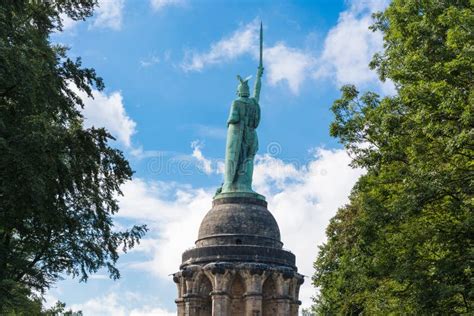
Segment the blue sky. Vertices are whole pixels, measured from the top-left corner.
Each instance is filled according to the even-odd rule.
[[[86,106],[83,111],[86,126],[105,126],[117,139],[113,145],[123,150],[135,171],[134,179],[123,186],[124,196],[119,198],[121,210],[116,219],[117,228],[127,227],[135,223],[146,223],[151,230],[138,248],[122,256],[118,264],[123,277],[114,283],[102,270],[85,283],[66,277],[47,293],[48,303],[59,299],[89,315],[174,315],[176,288],[169,275],[179,269],[181,252],[193,245],[201,219],[210,207],[213,193],[221,182],[227,116],[237,85],[236,75],[255,75],[258,60],[258,25],[264,21],[264,76],[261,96],[262,122],[258,129],[260,148],[256,163],[254,188],[267,197],[270,209],[278,221],[285,246],[295,253],[300,272],[310,277],[318,244],[324,243],[324,230],[329,220],[345,202],[352,186],[363,171],[349,168],[350,159],[335,139],[329,137],[330,105],[338,97],[341,84],[354,83],[362,90],[370,89],[382,94],[394,93],[391,83],[381,83],[367,65],[373,53],[382,50],[382,36],[367,29],[371,22],[370,13],[384,8],[386,1],[364,0],[265,1],[118,0],[101,2],[94,16],[82,23],[64,18],[65,30],[52,36],[52,41],[68,45],[72,56],[81,56],[85,67],[94,67],[107,84],[104,92],[94,91],[94,99],[84,99]],[[303,306],[309,306],[315,292],[308,277],[300,293]]]

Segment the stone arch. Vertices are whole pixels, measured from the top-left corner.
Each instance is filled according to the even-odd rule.
[[[277,292],[276,284],[274,279],[271,274],[270,276],[268,276],[263,284],[262,291],[262,316],[270,316],[277,315],[277,306],[275,300],[275,296]]]
[[[245,309],[244,294],[246,290],[244,281],[238,272],[234,277],[230,288],[231,306],[231,316],[238,316],[245,315]]]
[[[200,272],[197,277],[196,275],[195,288],[194,286],[195,292],[198,296],[200,301],[198,305],[198,309],[196,312],[197,316],[212,316],[212,300],[211,293],[213,289],[212,284],[208,277],[204,273]]]

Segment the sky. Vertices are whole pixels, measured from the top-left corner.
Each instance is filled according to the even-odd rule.
[[[64,32],[52,34],[51,41],[69,46],[69,57],[81,57],[84,67],[93,67],[104,80],[106,87],[104,91],[94,91],[94,100],[77,91],[84,101],[84,126],[106,127],[116,139],[112,145],[122,150],[135,172],[133,179],[122,186],[123,196],[118,196],[120,211],[115,217],[115,229],[125,229],[135,224],[148,224],[149,231],[138,246],[120,257],[118,264],[122,278],[113,282],[102,269],[84,284],[66,275],[46,295],[48,305],[59,299],[75,310],[82,310],[85,315],[175,315],[176,287],[170,274],[178,271],[182,252],[194,245],[201,220],[210,208],[213,194],[222,181],[227,115],[238,84],[236,75],[255,77],[258,61],[258,35],[260,20],[264,30],[264,74],[260,102],[263,117],[258,131],[260,147],[255,162],[254,189],[267,198],[269,208],[279,224],[284,246],[296,255],[299,272],[306,277],[299,296],[303,307],[310,306],[316,291],[311,285],[312,267],[320,245],[325,242],[325,228],[338,209],[347,202],[351,188],[364,171],[349,167],[350,158],[338,141],[329,135],[329,126],[333,118],[330,106],[340,95],[339,89],[344,84],[355,84],[360,91],[372,90],[382,95],[395,93],[391,82],[382,83],[368,65],[373,54],[383,49],[382,36],[367,29],[372,23],[371,13],[382,10],[388,4],[382,0],[249,1],[185,0],[99,0],[99,7],[91,18],[77,23],[64,16]]]

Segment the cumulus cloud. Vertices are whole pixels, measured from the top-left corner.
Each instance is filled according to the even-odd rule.
[[[338,83],[358,83],[375,80],[377,75],[367,67],[373,54],[382,49],[381,34],[367,31],[372,22],[369,16],[365,16],[359,20],[351,11],[347,12],[343,12],[339,18],[339,23],[335,28],[331,29],[326,38],[323,52],[320,61],[323,64],[316,75],[319,76],[334,76]]]
[[[85,119],[84,123],[86,127],[104,127],[121,143],[127,147],[131,147],[131,137],[135,132],[136,124],[127,114],[123,103],[123,99],[121,92],[117,91],[107,94],[101,91],[93,90],[93,98],[88,98],[85,93],[72,86],[73,91],[79,95],[83,101],[84,105],[82,112]]]
[[[288,47],[283,43],[281,42],[264,50],[265,58],[265,66],[267,70],[267,77],[270,84],[274,85],[281,81],[286,81],[290,89],[294,94],[298,94],[300,87],[307,75],[314,66],[315,62],[315,57],[311,55],[311,54],[300,49]]]
[[[185,4],[185,1],[183,0],[150,0],[151,7],[156,11],[158,11],[170,6],[181,6]]]
[[[124,196],[119,198],[121,209],[117,216],[138,221],[146,220],[152,232],[131,252],[144,252],[150,254],[150,261],[132,263],[131,267],[142,269],[154,275],[170,281],[170,288],[174,290],[169,274],[175,272],[179,269],[181,254],[185,249],[192,247],[197,236],[199,225],[206,212],[210,209],[214,189],[192,188],[194,187],[170,182],[150,181],[137,178],[121,186]]]
[[[214,171],[212,167],[212,161],[204,157],[204,156],[201,150],[203,143],[199,141],[193,141],[191,144],[192,150],[193,148],[192,157],[193,157],[197,160],[199,169],[205,173],[206,174],[212,174]]]
[[[314,271],[312,265],[317,255],[317,246],[325,242],[325,229],[331,219],[335,214],[338,208],[348,202],[348,195],[356,180],[362,175],[363,171],[359,169],[354,169],[348,166],[351,160],[344,150],[333,150],[319,149],[314,152],[314,157],[307,164],[300,166],[285,163],[280,160],[270,156],[259,157],[255,170],[255,189],[267,196],[270,211],[272,212],[280,226],[281,234],[285,247],[289,249],[296,255],[299,272],[309,277],[302,286],[299,299],[303,302],[303,307],[311,306],[311,298],[315,293],[310,278]]]
[[[350,2],[350,10],[358,14],[363,14],[381,11],[385,9],[389,4],[391,0],[354,0]]]
[[[129,307],[131,301],[137,301],[139,295],[134,293],[119,293],[111,292],[101,297],[91,299],[81,304],[77,304],[71,305],[71,309],[75,311],[82,311],[85,316],[92,315],[129,316],[171,316],[176,314],[158,306],[145,306],[141,308],[133,308]]]
[[[258,24],[256,20],[252,22],[244,25],[239,28],[230,36],[222,39],[212,44],[208,52],[201,53],[195,52],[187,52],[185,58],[185,59],[181,65],[182,69],[186,71],[200,71],[205,67],[211,65],[218,64],[232,60],[245,54],[252,53],[258,48],[257,43],[258,38],[256,36],[258,29]]]
[[[288,162],[269,155],[257,156],[254,177],[254,187],[256,191],[266,196],[269,204],[269,208],[279,224],[285,246],[295,253],[300,273],[311,277],[313,270],[312,265],[317,253],[317,246],[325,240],[325,228],[337,209],[348,201],[348,195],[354,183],[364,171],[348,167],[350,159],[344,150],[334,150],[318,149],[307,163],[300,164],[296,161]],[[182,252],[193,245],[196,239],[200,222],[210,207],[215,188],[200,188],[169,182],[149,181],[137,178],[123,186],[124,196],[119,199],[121,208],[118,216],[134,220],[146,220],[150,223],[151,233],[131,252],[144,252],[150,259],[132,264],[131,267],[144,270],[156,276],[169,281],[172,288],[169,274],[178,271]],[[310,298],[314,293],[309,277],[302,288],[300,297],[305,307],[311,304]]]
[[[381,32],[373,32],[367,28],[373,24],[371,13],[381,10],[385,7],[386,2],[382,1],[354,1],[349,9],[341,13],[339,17],[338,24],[329,31],[324,43],[324,49],[318,61],[319,66],[314,74],[315,78],[334,78],[338,85],[349,83],[360,85],[379,82],[377,74],[368,67],[369,62],[374,54],[383,50],[383,40]],[[385,92],[391,92],[393,89],[393,85],[390,81],[381,85]]]
[[[124,0],[101,0],[98,2],[98,6],[94,11],[95,19],[92,24],[92,27],[107,28],[115,30],[121,29],[123,16]]]
[[[350,83],[363,86],[370,85],[379,85],[383,92],[387,94],[394,94],[394,87],[391,82],[381,83],[378,79],[377,74],[369,68],[368,64],[375,53],[383,50],[383,39],[380,32],[373,32],[368,29],[373,22],[370,14],[384,9],[389,1],[367,0],[352,1],[347,10],[340,13],[337,25],[330,29],[325,39],[322,53],[318,54],[305,48],[292,47],[280,41],[272,45],[265,44],[264,53],[264,62],[266,70],[266,77],[270,85],[275,85],[281,82],[287,83],[288,87],[293,94],[298,94],[302,83],[306,80],[314,79],[318,80],[330,78],[337,85]],[[259,28],[259,21],[255,20],[247,24],[241,26],[231,35],[223,38],[211,44],[209,50],[204,52],[187,51],[181,66],[184,71],[201,71],[207,67],[232,61],[247,54],[257,60]]]

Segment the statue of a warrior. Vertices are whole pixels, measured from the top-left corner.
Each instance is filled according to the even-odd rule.
[[[238,98],[232,102],[229,118],[227,122],[227,137],[225,161],[225,167],[224,182],[221,193],[240,192],[246,192],[253,193],[252,184],[253,167],[255,155],[258,149],[258,139],[256,131],[260,121],[260,112],[259,99],[261,87],[261,78],[263,74],[262,55],[262,28],[260,28],[260,63],[257,72],[254,91],[252,98],[250,95],[248,81],[250,77],[243,79],[238,75],[239,84],[237,90]]]

